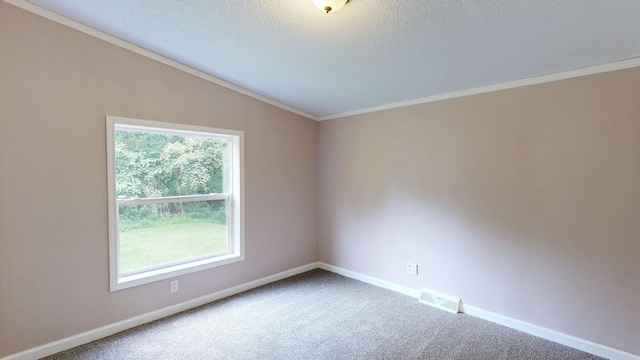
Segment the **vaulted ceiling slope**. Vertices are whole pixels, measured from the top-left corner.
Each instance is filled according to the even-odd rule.
[[[320,119],[413,100],[636,58],[640,57],[640,0],[403,0],[352,0],[339,11],[326,14],[315,8],[311,0],[135,0],[27,0],[30,6],[35,5],[153,52],[300,111],[312,118]],[[26,0],[4,0],[16,4]]]

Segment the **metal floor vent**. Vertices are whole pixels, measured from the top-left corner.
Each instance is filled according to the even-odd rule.
[[[422,289],[419,301],[420,302],[445,311],[456,314],[462,312],[461,299],[446,295],[438,293],[434,291],[427,289]]]

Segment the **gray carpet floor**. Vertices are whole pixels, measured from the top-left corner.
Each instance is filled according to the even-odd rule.
[[[603,359],[596,356],[464,314],[455,315],[427,306],[410,297],[321,270],[315,270],[230,297],[87,344],[44,358],[49,360],[76,359],[439,359],[486,359],[490,360],[511,359]]]

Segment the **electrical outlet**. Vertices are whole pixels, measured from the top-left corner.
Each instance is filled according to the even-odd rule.
[[[418,275],[418,265],[413,263],[407,263],[407,272],[414,275]]]
[[[175,281],[171,281],[170,290],[171,288],[171,293],[179,292],[178,291],[179,287],[178,280],[173,280]]]

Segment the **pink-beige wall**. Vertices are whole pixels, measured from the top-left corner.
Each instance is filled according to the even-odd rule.
[[[384,111],[319,123],[319,194],[319,261],[416,289],[424,287],[459,297],[468,305],[640,355],[640,68],[614,72]],[[406,261],[419,264],[418,277],[405,272]]]
[[[0,2],[0,357],[11,354],[318,260],[413,288],[427,287],[461,297],[466,304],[637,354],[640,350],[640,143],[640,68],[316,123],[210,83]],[[170,295],[168,280],[110,294],[108,282],[105,128],[104,117],[110,115],[245,130],[246,261],[181,277],[179,293]],[[404,272],[407,261],[419,263],[418,277]]]
[[[17,8],[0,1],[0,357],[139,315],[316,261],[316,158],[317,123],[231,91]],[[180,277],[180,292],[170,295],[168,280],[113,293],[109,293],[105,124],[106,115],[237,129],[245,132],[246,261]]]

